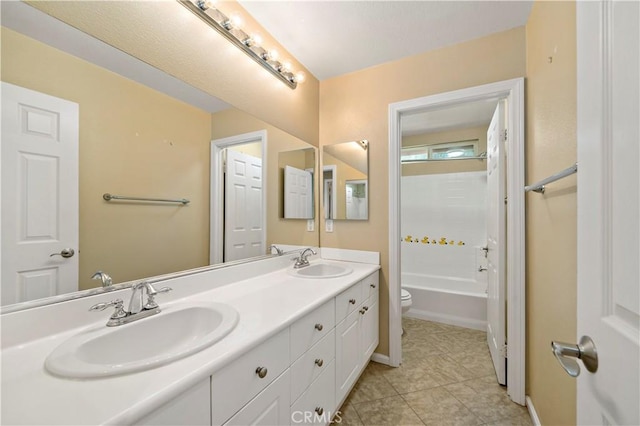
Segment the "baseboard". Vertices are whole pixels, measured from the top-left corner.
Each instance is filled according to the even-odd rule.
[[[375,362],[387,365],[390,365],[390,360],[389,356],[380,354],[379,353],[375,353],[371,356],[371,360]]]
[[[477,330],[486,331],[487,324],[486,321],[479,320],[438,313],[427,311],[417,310],[412,308],[403,316],[419,319],[437,322]]]
[[[530,397],[526,395],[526,405],[530,415],[532,422],[535,426],[541,426],[541,422],[534,407],[533,403]]]

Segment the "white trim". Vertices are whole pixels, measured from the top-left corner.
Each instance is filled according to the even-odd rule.
[[[371,361],[386,365],[391,365],[389,359],[389,357],[385,355],[377,353],[373,353],[371,357]]]
[[[526,395],[526,404],[532,423],[536,426],[541,426],[542,424],[538,416],[532,401],[530,397]]]
[[[326,192],[324,174],[325,171],[330,171],[332,176],[330,180],[332,183],[332,190],[335,195],[336,188],[333,183],[337,182],[337,165],[323,165],[323,170],[321,182],[322,182],[323,196],[323,201],[327,199]],[[337,203],[334,195],[334,199],[332,203],[332,219],[335,219],[337,215]],[[324,218],[327,219],[326,210],[323,204]]]
[[[487,327],[487,322],[471,318],[467,318],[453,315],[449,315],[411,308],[404,316],[410,318],[418,319],[437,322],[461,327],[483,331],[486,331]]]
[[[525,257],[524,204],[524,78],[518,78],[395,103],[389,105],[389,346],[390,365],[397,366],[401,362],[402,352],[401,341],[400,272],[400,160],[401,138],[400,118],[402,114],[434,108],[491,98],[502,97],[508,99],[508,107],[507,194],[508,199],[507,210],[507,244],[509,251],[507,262],[507,338],[509,350],[509,367],[507,371],[508,394],[514,402],[525,405]]]
[[[266,207],[267,169],[267,130],[262,130],[243,134],[220,139],[211,140],[210,165],[211,163],[210,186],[210,241],[209,264],[223,263],[223,253],[224,241],[221,237],[224,233],[223,209],[220,207],[224,205],[224,193],[223,182],[224,162],[221,154],[223,150],[231,146],[255,142],[261,142],[263,197],[262,195],[263,231],[263,239],[266,245],[266,228],[267,224]]]

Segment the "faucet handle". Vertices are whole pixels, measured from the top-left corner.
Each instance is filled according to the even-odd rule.
[[[155,296],[160,293],[166,293],[174,290],[170,287],[164,287],[158,290],[155,289],[151,284],[147,284],[147,293],[148,297],[146,302],[144,305],[144,309],[154,309],[160,307],[155,300]]]
[[[115,312],[112,314],[111,319],[116,319],[125,317],[127,315],[123,307],[124,303],[123,300],[118,298],[109,302],[105,302],[96,304],[90,307],[88,311],[102,311],[111,306],[115,306]]]

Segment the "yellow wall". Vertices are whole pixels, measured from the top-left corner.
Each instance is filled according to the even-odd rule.
[[[527,391],[543,424],[554,425],[575,425],[576,381],[565,374],[549,350],[550,340],[576,341],[576,243],[577,235],[576,178],[573,176],[551,184],[544,195],[531,192],[527,194],[526,203],[527,273],[526,280],[527,294]],[[576,161],[576,41],[575,2],[536,1],[526,26],[527,46],[526,119],[526,135],[527,183],[535,182],[568,167]]]
[[[334,233],[324,233],[324,221],[320,222],[320,246],[377,251],[381,252],[380,331],[380,345],[376,352],[388,354],[388,262],[388,107],[391,103],[433,94],[524,76],[525,72],[525,28],[521,27],[467,42],[413,56],[320,82],[320,146],[347,140],[357,140],[365,138],[369,141],[369,221],[334,222]]]
[[[231,108],[211,115],[211,131],[212,139],[218,139],[260,130],[267,130],[267,165],[278,165],[278,152],[300,149],[312,148],[308,143],[246,113],[235,108]],[[310,232],[306,230],[306,220],[282,219],[282,200],[279,194],[282,190],[279,186],[279,168],[267,166],[267,194],[271,194],[267,197],[267,245],[274,244],[280,244],[318,246],[319,240],[317,230]],[[314,205],[317,219],[318,194],[317,179],[314,183]]]
[[[248,32],[253,29],[262,34],[265,46],[278,49],[281,58],[291,60],[293,70],[306,70],[306,81],[294,90],[279,80],[176,1],[29,1],[31,5],[113,46],[234,106],[301,138],[314,145],[318,145],[318,81],[247,14],[235,0],[224,0],[217,5],[228,15],[237,10],[243,18]]]
[[[484,126],[462,129],[457,129],[441,132],[421,134],[403,137],[402,142],[403,147],[422,145],[428,145],[458,141],[467,140],[478,139],[478,154],[487,151],[487,136],[488,124]],[[402,176],[449,173],[469,172],[474,171],[485,171],[487,167],[485,160],[447,160],[445,161],[430,161],[418,163],[406,164],[402,165]]]
[[[209,220],[209,166],[210,114],[10,30],[1,28],[2,81],[75,102],[80,105],[79,142],[80,257],[79,280],[81,289],[95,287],[98,282],[90,280],[90,276],[99,269],[111,274],[116,283],[201,266],[208,264]],[[120,202],[107,202],[102,199],[102,193],[125,195],[190,199],[191,203],[184,207],[177,205],[144,205]]]

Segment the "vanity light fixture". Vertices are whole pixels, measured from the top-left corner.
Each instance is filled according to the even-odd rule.
[[[242,24],[242,18],[238,15],[227,16],[215,6],[213,1],[209,0],[177,0],[184,6],[210,26],[220,33],[237,47],[294,90],[299,83],[303,83],[305,76],[304,72],[293,73],[290,63],[278,61],[278,52],[275,50],[268,50],[262,46],[262,39],[257,35],[249,35],[241,28]]]

